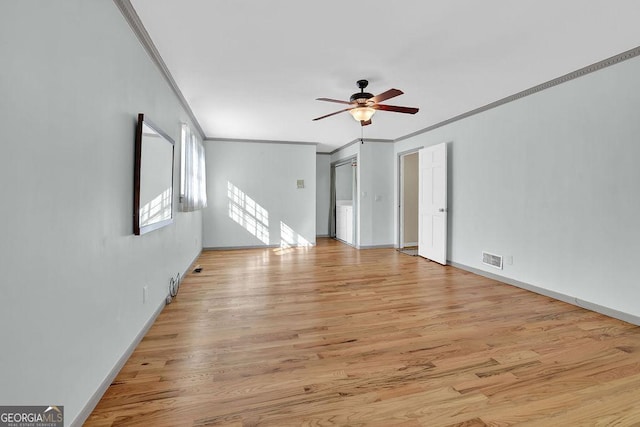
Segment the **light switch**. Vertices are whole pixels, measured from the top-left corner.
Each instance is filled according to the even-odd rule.
[[[302,189],[305,188],[304,185],[304,181],[303,179],[299,179],[298,181],[297,179],[297,187],[298,189]]]

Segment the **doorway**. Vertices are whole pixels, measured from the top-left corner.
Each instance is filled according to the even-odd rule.
[[[417,255],[417,250],[419,238],[419,157],[418,150],[399,154],[399,213],[398,246],[399,250],[410,255]]]
[[[331,207],[330,218],[330,236],[350,245],[357,247],[357,217],[357,197],[358,193],[357,186],[357,165],[356,156],[348,159],[342,160],[331,165],[331,196],[330,203]]]

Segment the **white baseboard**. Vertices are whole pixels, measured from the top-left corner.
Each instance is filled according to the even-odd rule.
[[[216,247],[207,247],[203,248],[203,250],[208,251],[213,251],[232,250],[255,249],[267,249],[278,248],[281,246],[279,245],[259,245],[254,246],[230,246],[222,247],[224,246]]]
[[[123,354],[118,360],[112,369],[86,404],[76,417],[70,424],[71,427],[81,427],[91,414],[101,399],[104,394],[115,379],[130,357],[144,337],[166,305],[165,299],[163,299],[160,304],[151,317],[146,323]]]
[[[107,390],[119,373],[149,330],[166,305],[166,296],[160,303],[152,315],[147,321],[131,343],[102,382],[98,388],[75,418],[69,425],[72,427],[81,427],[91,414]],[[184,278],[191,271],[202,251],[200,251],[182,274],[180,278]]]
[[[568,295],[523,282],[471,267],[451,261],[447,261],[448,264],[454,267],[513,286],[543,295],[557,300],[611,317],[632,324],[640,326],[640,317],[591,302],[585,301],[573,296]]]
[[[206,247],[202,250],[209,251],[214,251],[233,250],[256,249],[269,249],[280,248],[282,245],[261,245],[257,246],[240,246],[218,247]],[[316,242],[310,242],[310,246],[316,246]],[[297,245],[291,247],[303,247],[306,245]]]

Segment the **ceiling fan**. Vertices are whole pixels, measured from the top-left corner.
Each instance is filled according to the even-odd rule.
[[[411,114],[417,113],[420,110],[417,108],[387,105],[378,103],[403,94],[402,90],[394,89],[390,89],[382,93],[375,96],[363,90],[369,85],[367,80],[358,80],[357,85],[361,92],[351,95],[349,102],[327,98],[316,98],[318,100],[349,105],[351,107],[313,119],[315,121],[322,119],[347,111],[353,116],[355,120],[360,122],[362,127],[371,124],[371,117],[375,114],[376,110],[388,111]]]

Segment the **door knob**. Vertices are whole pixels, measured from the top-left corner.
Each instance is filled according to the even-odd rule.
[[[442,212],[446,212],[448,211],[444,208],[439,208],[439,210],[437,211]]]

